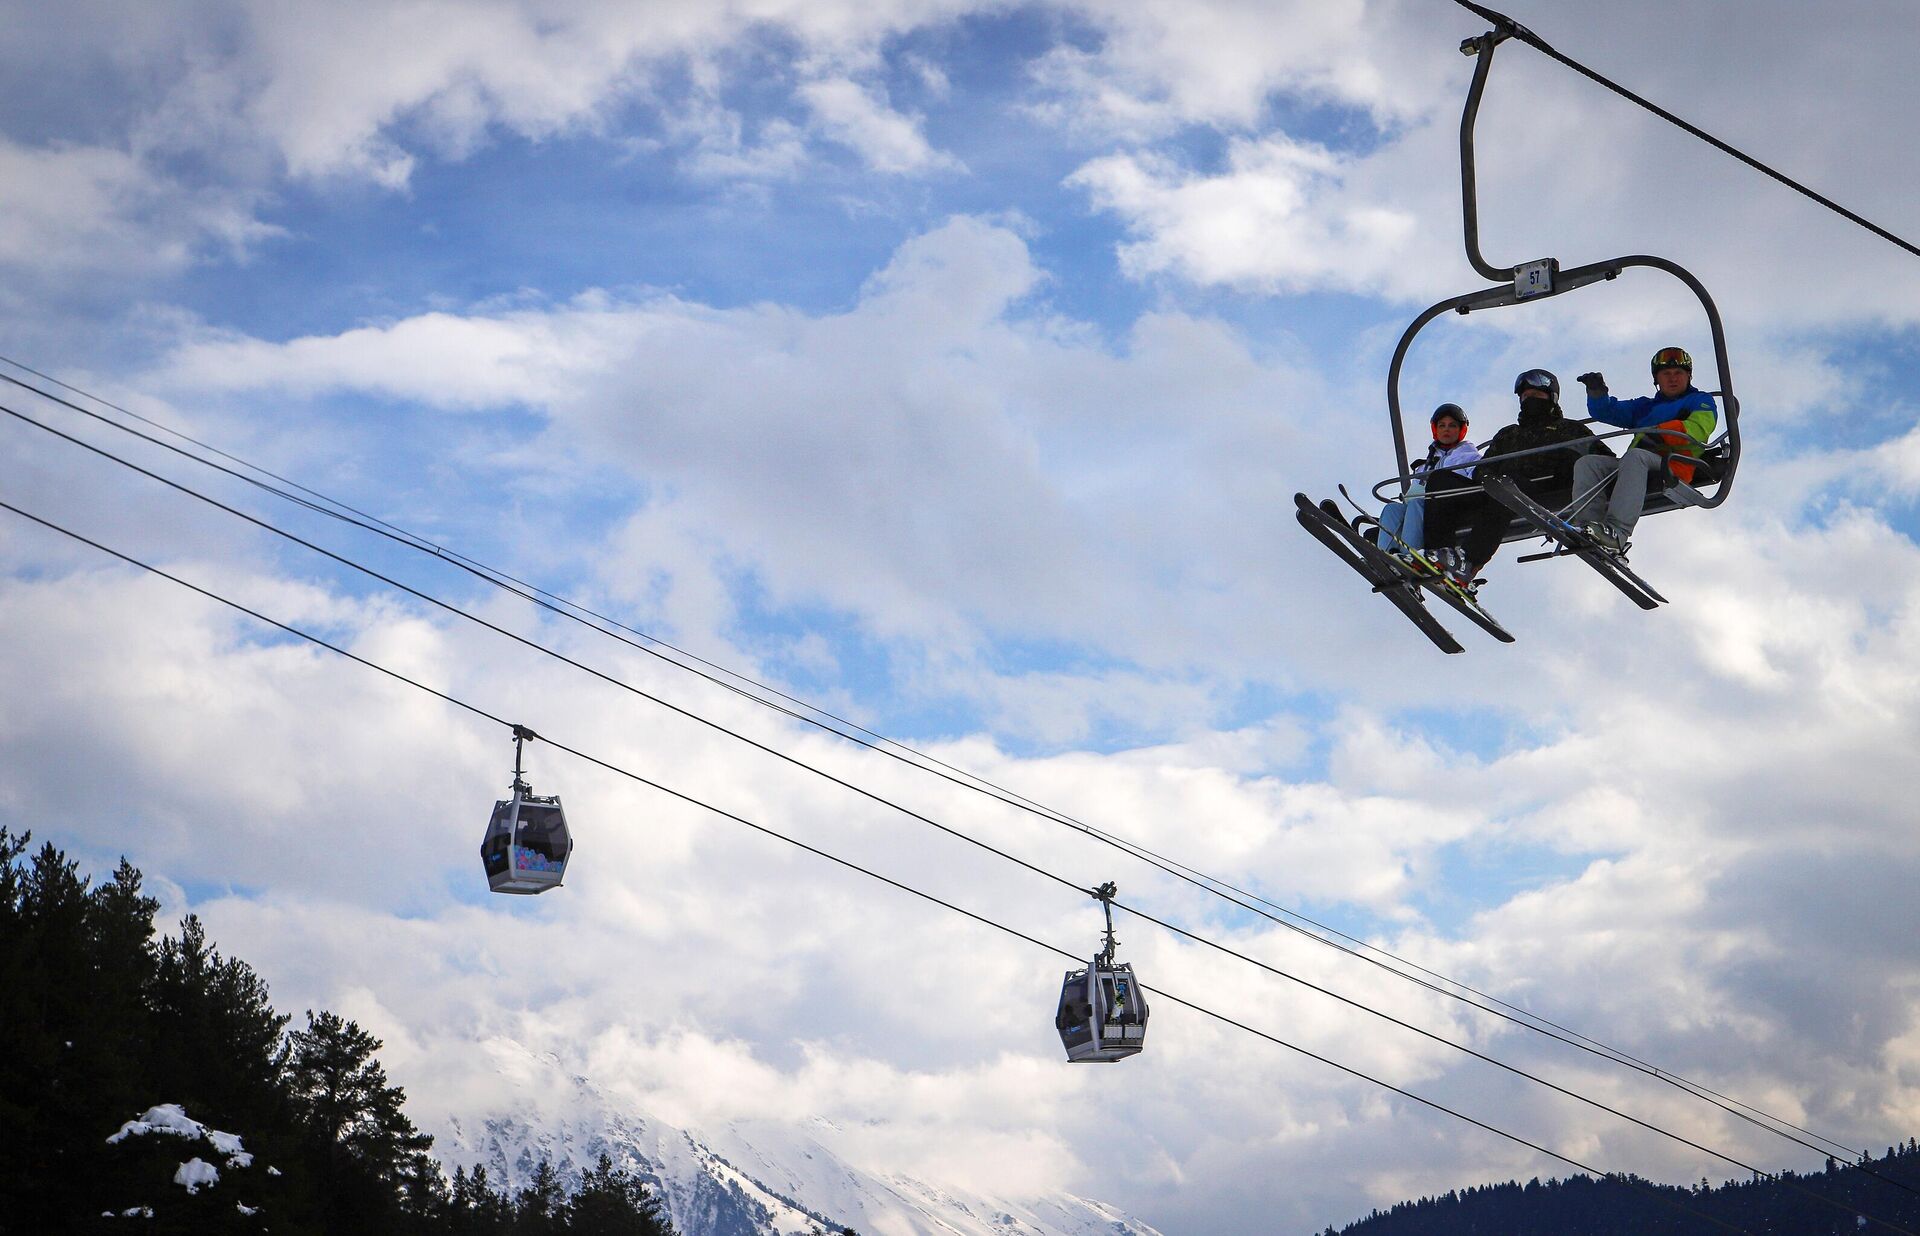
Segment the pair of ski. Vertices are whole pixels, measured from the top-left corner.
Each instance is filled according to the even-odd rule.
[[[1553,549],[1520,558],[1523,562],[1568,555],[1577,556],[1641,608],[1651,611],[1667,599],[1626,566],[1623,554],[1604,550],[1581,531],[1521,490],[1510,477],[1487,477],[1483,482],[1486,492],[1545,537],[1556,543]]]
[[[1414,550],[1415,561],[1405,560],[1380,548],[1349,523],[1332,500],[1317,504],[1303,493],[1296,493],[1297,521],[1345,563],[1369,581],[1373,590],[1387,598],[1443,652],[1459,653],[1465,650],[1449,630],[1429,610],[1424,600],[1429,591],[1500,641],[1511,643],[1514,637],[1478,603],[1474,597]]]
[[[1296,493],[1297,521],[1372,585],[1374,591],[1386,597],[1438,647],[1451,654],[1465,649],[1426,607],[1424,592],[1431,592],[1501,642],[1512,643],[1514,637],[1465,590],[1416,549],[1404,557],[1389,553],[1364,536],[1342,516],[1338,505],[1330,500],[1316,504],[1304,494]],[[1483,482],[1487,493],[1556,546],[1551,550],[1519,559],[1525,561],[1567,555],[1578,557],[1641,608],[1651,610],[1667,599],[1625,565],[1622,554],[1608,551],[1520,489],[1509,477],[1490,477]]]

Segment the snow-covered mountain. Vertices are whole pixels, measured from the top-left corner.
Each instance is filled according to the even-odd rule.
[[[851,1228],[866,1236],[1160,1236],[1154,1229],[1102,1203],[1059,1191],[1038,1199],[1008,1200],[940,1187],[906,1176],[868,1172],[843,1160],[828,1146],[837,1130],[823,1119],[799,1128],[770,1122],[731,1123],[721,1129],[697,1132],[677,1128],[642,1113],[626,1111],[584,1078],[567,1075],[553,1057],[528,1057],[510,1065],[528,1102],[507,1110],[444,1116],[435,1128],[435,1155],[449,1168],[482,1164],[495,1185],[518,1191],[543,1158],[552,1161],[570,1188],[602,1153],[656,1187],[682,1236],[790,1236]]]

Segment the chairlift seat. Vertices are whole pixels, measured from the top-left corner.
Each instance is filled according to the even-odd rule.
[[[1689,455],[1695,462],[1693,479],[1688,483],[1674,476],[1669,465],[1649,477],[1648,492],[1642,508],[1642,516],[1707,505],[1711,502],[1711,490],[1725,478],[1732,456],[1731,443],[1723,436],[1695,455]],[[1558,510],[1572,500],[1572,490],[1563,479],[1544,471],[1514,478],[1548,508]],[[1503,543],[1539,539],[1540,533],[1522,518],[1511,517],[1501,537]],[[1454,493],[1464,496],[1477,490],[1429,492],[1425,497],[1428,503],[1456,500]],[[1534,488],[1548,481],[1559,481],[1553,488],[1538,491]]]

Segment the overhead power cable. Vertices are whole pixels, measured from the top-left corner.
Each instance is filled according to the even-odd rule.
[[[962,773],[968,780],[948,774],[960,771],[877,734],[871,736],[878,741],[869,741],[820,722],[802,713],[783,707],[661,654],[656,650],[633,642],[597,624],[584,620],[560,606],[573,604],[516,580],[517,588],[501,582],[499,573],[471,561],[372,516],[354,510],[354,514],[373,523],[362,522],[362,518],[348,518],[312,502],[200,457],[24,382],[0,373],[0,379],[155,446],[159,447],[237,479],[315,512],[349,523],[351,525],[444,559],[480,578],[542,608],[587,626],[617,641],[729,689],[745,698],[764,705],[782,714],[818,727],[826,732],[906,763],[955,784],[984,794],[1006,804],[1083,833],[1121,850],[1157,868],[1235,905],[1236,907],[1257,915],[1304,937],[1362,960],[1404,980],[1587,1053],[1626,1067],[1676,1088],[1689,1096],[1715,1107],[1766,1132],[1823,1155],[1831,1153],[1828,1147],[1837,1148],[1851,1158],[1860,1157],[1859,1152],[1783,1119],[1717,1093],[1685,1078],[1647,1063],[1563,1026],[1500,1000],[1465,984],[1444,977],[1389,952],[1345,934],[1226,882],[1196,871],[1124,839],[1120,838],[1046,807],[969,773]],[[690,718],[753,745],[757,748],[828,778],[834,782],[907,814],[910,817],[980,846],[1027,867],[1022,861],[886,799],[880,798],[827,773],[691,713],[566,656],[554,652],[132,462],[2,405],[0,409],[24,423],[36,427],[187,494],[401,590],[523,643]],[[1262,904],[1474,995],[1478,1000],[1463,995],[1413,974],[1410,974],[1362,952],[1309,930],[1261,908]],[[326,496],[259,468],[262,473],[282,481],[321,501],[353,510]],[[87,398],[97,398],[17,362],[0,356],[5,361]],[[939,765],[940,768],[929,768],[881,745],[884,742]],[[180,434],[184,439],[251,469],[254,465]],[[1797,1130],[1828,1144],[1826,1146],[1815,1145],[1786,1130]],[[128,414],[165,432],[174,433],[135,413]],[[126,410],[102,400],[106,405],[120,411]],[[542,593],[537,597],[522,588]],[[653,638],[635,631],[643,639]],[[1491,1006],[1479,1002],[1485,1000],[1491,1002]],[[1071,884],[1054,875],[1052,878]]]
[[[1702,129],[1554,48],[1538,35],[1508,16],[1469,0],[1453,1],[1491,23],[1496,31],[1518,39],[1558,62],[1686,132],[1886,241],[1916,256],[1920,256],[1920,247]]]
[[[391,587],[547,655],[782,760],[1065,887],[1084,893],[1092,892],[1077,883],[943,823],[624,682],[612,676],[313,543],[161,475],[41,423],[1,404],[0,412],[52,434],[353,569]],[[1169,931],[1447,1047],[1758,1176],[1771,1173],[1515,1065],[1387,1013],[1116,900],[1115,906]]]
[[[540,740],[557,750],[847,869],[1077,963],[1082,959],[1076,953],[766,826],[543,734]],[[513,730],[515,724],[486,709],[254,609],[1,499],[0,508],[335,654],[500,726]],[[1143,984],[1143,990],[1228,1026],[1253,1035],[1593,1176],[1603,1178],[1612,1174],[1476,1117],[1259,1029],[1168,990]],[[1730,1231],[1748,1231],[1678,1200],[1630,1176],[1619,1177],[1670,1206]],[[1851,1214],[1858,1209],[1835,1202]],[[1889,1223],[1893,1231],[1906,1231]]]

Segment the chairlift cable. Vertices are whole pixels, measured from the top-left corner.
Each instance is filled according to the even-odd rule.
[[[0,356],[0,363],[12,365],[80,395],[315,497],[339,510],[331,509],[189,452],[4,373],[0,380],[158,447],[315,512],[434,556],[518,597],[777,712],[1018,809],[1079,828],[1117,847],[1131,845],[984,778],[725,666],[719,664],[432,541],[151,420],[8,357]],[[791,709],[714,675],[723,674],[795,705]],[[654,644],[715,672],[707,673],[665,655]],[[638,644],[598,624],[607,624],[647,642]]]
[[[1510,17],[1470,0],[1453,0],[1457,4],[1490,22],[1497,31],[1518,39],[1560,63],[1730,156],[1881,238],[1916,256],[1920,256],[1920,247],[1702,129],[1552,47],[1544,39]]]
[[[1416,1034],[1442,1046],[1446,1046],[1533,1083],[1747,1171],[1773,1179],[1843,1210],[1850,1209],[1843,1203],[1824,1198],[1777,1173],[1771,1173],[1543,1077],[1335,991],[1119,901],[1108,899],[1110,905],[1176,935],[1214,950]]]
[[[850,790],[880,804],[1068,888],[1100,898],[1101,890],[1088,888],[939,821],[671,703],[448,603],[400,582],[201,493],[48,426],[1,404],[0,411],[109,459],[360,572],[376,580],[547,655]],[[1417,1034],[1745,1170],[1766,1175],[1761,1169],[1470,1047],[1413,1024],[1132,907],[1120,907],[1164,929],[1200,943]],[[1799,1143],[1814,1151],[1821,1148]]]
[[[516,596],[620,639],[595,623],[606,623],[716,671],[857,729],[856,724],[753,679],[514,576],[285,477],[1,354],[0,363],[11,365],[97,403],[310,496],[303,497],[133,429],[95,411],[1,372],[0,379],[42,398],[304,508],[438,558]],[[678,662],[646,644],[619,641],[696,674],[721,687],[801,720],[810,720],[725,681]],[[587,623],[581,613],[595,620]]]
[[[834,774],[672,702],[444,600],[409,585],[203,493],[50,426],[3,404],[0,412],[45,431],[351,569],[385,585],[552,658],[593,677],[815,775],[1046,878],[1082,892],[1090,891],[1056,874]]]
[[[1268,899],[1082,821],[752,679],[444,547],[390,523],[3,355],[0,360],[299,490],[361,518],[351,518],[131,428],[87,408],[1,373],[0,378],[47,400],[308,509],[428,553],[510,593],[787,716],[1006,804],[1081,832],[1262,918],[1443,996],[1655,1078],[1729,1114],[1821,1153],[1829,1152],[1782,1132],[1776,1125],[1808,1135],[1854,1158],[1861,1153],[1835,1140],[1654,1065],[1554,1021],[1427,968]],[[605,622],[870,736],[871,742],[719,679],[597,625]],[[1473,1000],[1396,968],[1355,949],[1364,948],[1473,995]],[[1351,943],[1353,949],[1263,909],[1261,905]],[[597,620],[587,623],[574,609]]]
[[[772,838],[1070,960],[1079,961],[1079,955],[1037,937],[705,801],[565,743],[542,736],[548,746]],[[255,619],[435,697],[480,718],[511,729],[514,724],[488,710],[291,625],[0,499],[0,508]],[[1290,1042],[1161,988],[1145,987],[1151,993],[1230,1026],[1259,1037],[1594,1176],[1605,1179],[1609,1173],[1441,1103]],[[1749,1231],[1684,1204],[1629,1176],[1621,1178],[1672,1206],[1733,1232]]]
[[[530,648],[545,654],[583,671],[610,684],[670,710],[848,789],[884,806],[889,807],[921,823],[976,846],[1049,879],[1082,892],[1093,891],[1082,888],[1069,880],[976,838],[828,772],[744,735],[701,715],[673,704],[584,663],[547,647],[538,642],[519,635],[473,614],[454,605],[394,579],[357,562],[351,558],[335,553],[264,520],[241,511],[183,484],[134,463],[97,445],[86,442],[4,405],[0,405],[0,411],[24,423],[48,432],[48,433],[141,474],[180,492],[192,496],[238,518],[364,574],[368,577],[434,605],[450,613],[473,622]],[[1142,858],[1158,868],[1229,901],[1230,903],[1307,937],[1386,970],[1395,975],[1442,996],[1453,998],[1472,1007],[1605,1059],[1615,1061],[1642,1072],[1644,1074],[1669,1083],[1696,1098],[1767,1131],[1817,1153],[1830,1154],[1828,1148],[1810,1143],[1742,1113],[1730,1109],[1723,1104],[1703,1096],[1693,1089],[1694,1084],[1684,1079],[1619,1053],[1600,1044],[1604,1051],[1593,1048],[1555,1032],[1539,1027],[1507,1013],[1467,999],[1427,981],[1387,966],[1378,960],[1307,931],[1291,923],[1281,920],[1253,905],[1249,905],[1206,885],[1191,877],[1170,869],[1167,865],[1152,858]],[[1114,845],[1130,853],[1135,851],[1132,843],[1111,839],[1099,830],[1035,806],[1028,809]],[[143,440],[165,447],[165,444],[123,426],[116,426]],[[1829,1138],[1819,1138],[1853,1156],[1854,1152]],[[1242,958],[1250,963],[1271,970],[1272,968],[1251,958]],[[1750,1170],[1758,1170],[1732,1159],[1736,1165]],[[106,418],[96,418],[111,426],[114,422]],[[1285,977],[1294,977],[1276,969],[1273,972]],[[98,416],[84,409],[76,409],[90,416]],[[1164,924],[1170,930],[1182,930],[1169,924]],[[1622,1117],[1633,1121],[1634,1118],[1623,1114]],[[1337,999],[1347,999],[1330,992]],[[1768,1116],[1770,1120],[1779,1120],[1777,1117]],[[65,405],[65,401],[52,398]],[[1553,1085],[1550,1081],[1541,1084]],[[1817,1134],[1808,1134],[1815,1137],[1821,1136]],[[863,746],[871,746],[871,744],[862,743]],[[0,379],[4,379],[5,375],[0,375]],[[221,471],[230,471],[220,467]],[[1130,911],[1140,915],[1139,911]],[[1459,1048],[1471,1052],[1471,1049]],[[219,468],[219,465],[208,465]],[[990,797],[998,797],[997,795],[989,795]],[[25,389],[33,390],[32,386]],[[1492,1063],[1500,1064],[1497,1060]],[[1781,1124],[1786,1124],[1782,1119]]]

